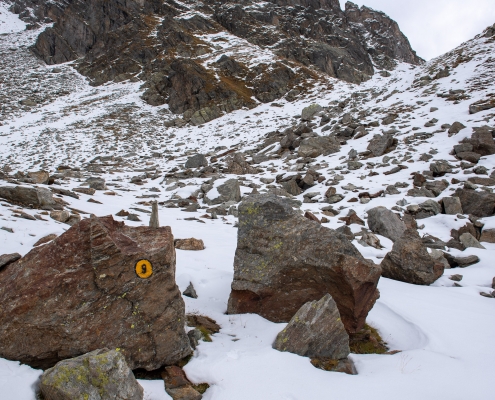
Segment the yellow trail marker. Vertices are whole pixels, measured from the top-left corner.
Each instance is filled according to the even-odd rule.
[[[149,278],[152,274],[153,273],[152,266],[151,262],[147,260],[141,260],[136,263],[135,269],[136,273],[140,278],[145,279]]]

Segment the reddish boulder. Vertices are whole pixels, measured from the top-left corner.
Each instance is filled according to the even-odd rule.
[[[229,314],[244,313],[256,313],[274,322],[288,322],[304,303],[320,299],[328,293],[332,296],[336,303],[347,332],[355,332],[363,327],[368,313],[379,296],[377,285],[381,272],[380,267],[365,259],[345,236],[311,221],[295,212],[286,200],[270,194],[250,196],[239,205],[239,224],[237,248],[234,263],[234,279],[227,310]]]
[[[173,364],[191,352],[184,328],[185,321],[184,304],[175,281],[175,253],[173,236],[170,228],[128,227],[109,216],[101,218],[93,217],[82,221],[51,242],[33,249],[24,257],[0,270],[0,357],[19,361],[36,368],[49,368],[62,360],[75,357],[103,347],[119,348],[131,369],[142,368],[153,370],[165,365]]]

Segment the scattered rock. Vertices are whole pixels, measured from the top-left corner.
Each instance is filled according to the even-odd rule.
[[[495,229],[484,229],[481,234],[481,236],[479,241],[482,242],[491,243],[495,243]]]
[[[27,175],[35,184],[48,184],[50,176],[48,172],[46,171],[41,170],[41,171],[32,172],[28,172]]]
[[[182,294],[185,296],[196,299],[198,298],[198,296],[192,283],[191,281],[188,286],[184,291]]]
[[[205,194],[204,201],[209,205],[215,205],[225,203],[230,201],[239,202],[241,199],[241,195],[239,181],[236,179],[231,179],[226,181],[222,184],[212,189]]]
[[[325,155],[326,156],[330,154],[337,153],[340,149],[340,145],[334,137],[328,137],[325,136],[321,137],[313,137],[307,138],[302,140],[298,149],[298,157],[308,157],[315,158],[321,155]]]
[[[386,153],[387,149],[393,145],[394,141],[393,136],[388,134],[384,134],[382,135],[375,135],[368,145],[367,149],[371,152],[374,157],[379,157]]]
[[[379,295],[376,287],[380,272],[379,267],[363,258],[359,252],[346,237],[332,230],[308,220],[295,212],[285,200],[269,194],[250,196],[239,205],[239,224],[237,248],[234,263],[234,279],[227,309],[229,314],[246,313],[256,313],[272,321],[279,322],[289,321],[301,306],[309,301],[318,300],[328,292],[337,304],[344,324],[348,332],[359,330],[364,324],[366,316]]]
[[[476,248],[485,249],[471,233],[466,232],[461,235],[460,234],[459,241],[467,248],[471,247]]]
[[[144,391],[135,378],[128,366],[122,353],[115,350],[99,349],[78,357],[58,362],[54,367],[45,371],[40,380],[40,390],[46,400],[53,400],[96,399],[107,400],[123,399],[130,400],[142,400]]]
[[[442,203],[445,211],[445,214],[452,215],[463,214],[463,211],[460,200],[458,197],[446,197],[442,199]]]
[[[0,270],[0,303],[3,307],[0,316],[0,357],[18,361],[36,368],[49,368],[61,360],[77,356],[100,348],[103,343],[110,348],[120,348],[130,368],[144,368],[150,370],[175,363],[190,353],[189,341],[184,329],[184,303],[175,282],[175,252],[170,228],[127,227],[123,222],[116,222],[110,217],[93,217],[82,221],[51,242],[33,249],[24,257]]]
[[[495,194],[491,193],[484,192],[480,192],[470,189],[464,189],[458,188],[455,193],[455,196],[459,198],[461,203],[462,209],[465,214],[470,214],[474,215],[478,217],[488,217],[494,215],[495,203]]]
[[[164,381],[165,385],[165,389],[167,393],[171,396],[173,400],[202,400],[202,395],[198,391],[194,389],[192,384],[187,378],[184,372],[180,367],[176,366],[171,366],[165,368],[161,375]]]
[[[73,189],[74,192],[80,193],[88,195],[94,195],[96,191],[94,188],[93,188],[78,187]]]
[[[192,238],[187,238],[189,239],[175,239],[174,244],[176,249],[185,250],[194,250],[192,251],[204,250],[205,248],[203,241],[204,240]]]
[[[453,168],[447,161],[441,160],[442,161],[437,161],[433,163],[431,163],[429,168],[432,173],[434,177],[440,177],[452,172]]]
[[[287,326],[278,334],[273,345],[274,349],[285,352],[286,351],[306,357],[315,358],[324,358],[336,360],[347,358],[350,352],[349,345],[349,337],[341,320],[339,311],[336,304],[331,295],[327,294],[320,300],[305,303],[291,319]]]
[[[1,269],[14,262],[18,260],[22,257],[19,253],[12,253],[10,254],[4,254],[0,256],[0,269]]]
[[[309,106],[305,107],[302,111],[301,115],[301,119],[304,121],[310,121],[315,115],[316,114],[323,110],[323,109],[320,105],[316,104],[312,104]]]
[[[62,211],[54,211],[50,212],[50,217],[56,221],[64,223],[68,221],[71,215],[70,212],[64,210]]]
[[[188,158],[185,164],[185,168],[187,169],[191,168],[191,169],[203,167],[207,167],[208,166],[208,162],[204,154],[197,154],[193,156]]]
[[[97,190],[105,190],[107,189],[105,181],[103,178],[91,177],[86,180],[86,181],[89,185],[89,188]]]
[[[52,192],[45,188],[17,186],[16,187],[9,186],[5,187],[0,187],[0,197],[12,203],[29,207],[29,206],[46,210],[61,210],[63,207],[54,200]]]
[[[470,255],[472,256],[460,257],[454,257],[454,261],[457,265],[459,267],[463,268],[476,264],[480,261],[479,257],[474,255]]]
[[[429,254],[421,239],[416,231],[412,229],[407,229],[399,240],[394,243],[392,251],[388,253],[381,263],[382,271],[382,276],[392,279],[404,282],[420,285],[429,285],[437,280],[443,273],[444,267],[441,263],[435,262]]]
[[[246,160],[242,153],[235,153],[234,156],[227,161],[227,168],[226,172],[230,174],[240,175],[251,174],[257,174],[258,170],[252,167]]]
[[[449,129],[448,132],[449,136],[452,136],[458,133],[463,129],[467,127],[461,123],[456,121],[452,125]]]
[[[367,211],[368,215],[368,226],[372,231],[388,238],[394,242],[400,238],[406,229],[404,222],[402,222],[396,214],[384,207],[379,206]]]

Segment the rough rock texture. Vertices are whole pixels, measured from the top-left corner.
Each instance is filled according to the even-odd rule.
[[[331,154],[336,153],[340,150],[340,144],[332,137],[310,137],[302,140],[299,147],[298,152],[298,157],[310,157],[314,158],[323,155],[327,155]]]
[[[204,167],[208,166],[208,162],[206,158],[203,154],[197,154],[193,156],[188,158],[185,164],[185,168],[197,168]]]
[[[206,194],[204,199],[207,204],[211,205],[215,205],[225,203],[230,201],[239,202],[241,199],[240,185],[237,179],[230,179],[225,182],[217,187],[211,190]]]
[[[205,247],[203,241],[204,240],[192,238],[187,238],[189,239],[176,239],[174,243],[176,249],[185,250],[204,250]]]
[[[268,2],[250,0],[234,3],[228,1],[180,2],[152,0],[91,0],[57,1],[13,0],[13,10],[31,22],[56,22],[41,33],[33,49],[35,53],[48,64],[57,64],[77,60],[76,68],[96,86],[109,81],[140,80],[145,82],[143,99],[153,105],[168,104],[172,112],[183,114],[185,120],[197,125],[244,106],[252,107],[255,103],[253,97],[262,102],[270,102],[287,94],[293,89],[303,92],[315,75],[308,67],[312,67],[329,76],[356,83],[364,81],[374,74],[376,66],[381,69],[391,69],[400,61],[416,64],[423,62],[412,49],[406,37],[401,33],[397,24],[383,13],[348,2],[344,11],[336,0],[272,0]],[[267,58],[248,68],[242,57],[225,55],[205,67],[200,57],[215,52],[214,44],[205,40],[200,36],[227,31],[253,44],[272,51],[273,59]]]
[[[0,256],[0,269],[20,259],[21,257],[22,256],[18,253],[13,253],[9,254],[4,254]]]
[[[48,210],[59,209],[57,210],[63,209],[61,205],[55,202],[51,191],[45,188],[17,186],[15,187],[10,186],[0,187],[0,197],[12,203]]]
[[[495,194],[491,193],[484,192],[480,192],[470,189],[456,189],[455,196],[459,198],[463,210],[465,214],[470,214],[474,215],[478,217],[488,217],[494,215],[495,205]]]
[[[416,230],[412,229],[407,229],[399,240],[394,243],[392,251],[388,253],[381,263],[382,271],[382,276],[392,279],[404,282],[421,285],[428,285],[434,282],[443,274],[444,266],[440,263],[434,261],[427,251],[421,239]]]
[[[447,197],[442,199],[443,206],[446,214],[450,215],[463,214],[463,211],[460,200],[458,197]]]
[[[239,175],[250,174],[254,174],[258,173],[257,169],[250,166],[250,165],[246,160],[242,153],[237,153],[227,161],[227,170],[224,172]]]
[[[392,135],[386,134],[381,135],[375,135],[373,139],[369,142],[368,149],[372,153],[374,157],[382,156],[393,143],[394,141]]]
[[[136,380],[132,372],[127,365],[124,356],[117,350],[100,349],[72,359],[61,361],[43,373],[40,380],[40,390],[46,400],[74,400],[78,399],[119,400],[143,400],[143,389]]]
[[[380,206],[381,207],[376,207],[368,211],[368,225],[370,229],[374,232],[386,237],[393,241],[398,240],[402,235],[406,229],[406,225],[399,218],[396,214],[384,207]]]
[[[48,244],[35,248],[18,261],[0,270],[0,357],[17,360],[36,368],[47,368],[64,359],[78,356],[102,347],[120,348],[130,368],[156,369],[163,365],[174,363],[191,353],[184,329],[184,304],[175,282],[175,253],[171,228],[129,227],[108,217],[85,219]],[[144,259],[151,261],[152,270],[140,268],[138,262]],[[148,278],[140,278],[137,273],[152,272]]]
[[[165,384],[165,389],[167,393],[171,396],[173,400],[202,400],[202,395],[197,391],[193,388],[191,382],[187,378],[184,372],[180,367],[175,366],[165,367],[165,369],[161,374]]]
[[[355,332],[363,327],[368,313],[380,294],[376,288],[381,271],[377,265],[363,258],[346,237],[296,213],[285,199],[268,194],[250,196],[239,205],[239,223],[237,247],[234,262],[234,279],[228,305],[228,314],[245,313],[257,313],[271,321],[280,322],[288,322],[302,305],[309,301],[318,300],[328,293],[332,296],[337,305],[343,322],[348,332]]]
[[[345,358],[350,354],[349,343],[349,337],[341,320],[337,305],[331,296],[327,294],[321,300],[309,302],[303,305],[292,318],[287,326],[278,335],[272,347],[280,351],[285,351],[312,358],[327,358],[336,360]]]

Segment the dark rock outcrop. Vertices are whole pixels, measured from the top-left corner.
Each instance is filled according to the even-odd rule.
[[[455,196],[459,198],[461,205],[462,209],[465,214],[470,214],[474,215],[478,217],[488,217],[494,215],[495,205],[495,194],[492,193],[476,191],[471,189],[456,189]]]
[[[93,351],[102,347],[119,348],[131,369],[140,368],[151,370],[176,362],[191,353],[185,329],[184,304],[175,281],[175,254],[173,238],[170,228],[129,227],[108,217],[99,218],[93,217],[82,221],[48,244],[33,249],[24,257],[0,270],[0,357],[16,360],[37,368],[48,368],[60,361]]]
[[[266,2],[251,0],[234,3],[227,1],[182,2],[151,0],[89,0],[59,1],[13,0],[13,9],[26,17],[39,22],[55,21],[54,25],[41,33],[32,51],[48,64],[57,64],[77,60],[76,68],[96,86],[109,81],[140,80],[144,82],[143,99],[153,105],[168,104],[172,112],[184,114],[184,119],[195,125],[204,123],[243,106],[252,107],[256,101],[271,102],[293,91],[300,93],[312,86],[311,82],[318,78],[317,73],[306,67],[315,67],[324,74],[355,83],[365,81],[375,73],[374,65],[384,69],[391,69],[400,61],[416,64],[423,62],[412,49],[406,37],[401,33],[397,24],[383,13],[348,2],[342,11],[337,0],[273,0]],[[266,50],[269,46],[275,57],[247,66],[241,57],[224,55],[206,67],[200,57],[215,51],[214,44],[199,36],[222,32],[226,31]]]
[[[243,201],[239,207],[239,223],[237,247],[234,262],[234,279],[228,305],[228,314],[245,313],[257,313],[271,321],[280,322],[289,321],[304,303],[310,301],[319,300],[329,292],[337,304],[343,322],[348,332],[355,332],[363,327],[368,313],[379,295],[377,284],[381,272],[379,267],[370,261],[364,259],[359,252],[346,237],[296,213],[287,201],[272,195],[253,195]]]

